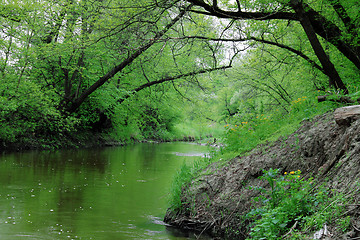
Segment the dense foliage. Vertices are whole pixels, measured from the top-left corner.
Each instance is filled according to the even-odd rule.
[[[4,146],[12,142],[37,143],[44,144],[57,141],[86,132],[96,133],[117,140],[168,139],[219,134],[225,127],[226,136],[225,141],[231,151],[247,150],[257,144],[258,140],[243,141],[241,137],[246,134],[246,138],[264,140],[273,132],[260,133],[261,121],[271,116],[272,128],[278,128],[284,115],[290,115],[297,121],[319,112],[315,96],[327,94],[353,94],[353,100],[357,95],[360,64],[359,23],[359,3],[355,1],[328,0],[320,2],[291,0],[287,1],[226,1],[180,0],[166,1],[145,0],[139,1],[76,1],[70,0],[48,1],[13,1],[2,1],[0,12],[1,35],[0,48],[1,53],[0,72],[2,81],[0,95],[0,140]],[[301,106],[302,114],[297,114],[297,99],[307,100]]]

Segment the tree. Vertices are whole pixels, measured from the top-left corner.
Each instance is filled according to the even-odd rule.
[[[114,1],[91,4],[86,1],[74,1],[68,0],[60,4],[54,4],[54,8],[58,9],[57,14],[50,13],[46,24],[46,34],[40,37],[37,51],[39,56],[34,60],[36,69],[33,73],[55,88],[58,93],[64,97],[61,104],[68,113],[76,112],[81,105],[97,90],[122,72],[127,71],[134,62],[156,45],[160,44],[164,46],[169,45],[166,41],[166,34],[177,34],[180,24],[185,21],[184,17],[190,6],[179,1],[166,2],[150,1],[127,2],[127,3]],[[162,83],[164,79],[170,78],[171,80],[196,74],[223,68],[214,68],[210,66],[204,69],[199,66],[191,71],[178,73],[175,78],[173,73],[166,77],[158,77],[163,80],[155,80],[151,85],[140,84],[143,88]],[[154,55],[161,54],[162,48],[156,48],[161,52]],[[121,81],[118,76],[118,86]],[[180,55],[174,52],[170,54]]]
[[[187,12],[191,5],[183,1],[155,1],[151,0],[133,1],[98,1],[92,2],[84,0],[78,1],[70,0],[48,1],[24,1],[16,9],[15,18],[3,11],[1,22],[3,29],[3,41],[0,41],[3,60],[0,64],[0,70],[3,76],[7,76],[8,84],[2,89],[12,88],[17,89],[15,92],[4,90],[3,94],[4,100],[11,99],[18,104],[23,104],[27,96],[40,96],[36,99],[46,99],[46,104],[37,105],[35,100],[26,108],[35,110],[39,106],[46,106],[38,117],[45,117],[51,108],[51,115],[46,117],[52,125],[64,126],[69,121],[68,128],[93,126],[119,116],[114,115],[124,102],[128,102],[130,97],[138,96],[138,105],[146,107],[144,96],[151,97],[148,93],[156,94],[151,89],[159,90],[156,85],[166,85],[163,90],[180,93],[190,85],[201,87],[195,76],[231,67],[222,60],[223,65],[217,64],[222,53],[206,41],[197,44],[187,41],[173,41],[174,37],[182,35],[186,26],[193,24],[193,20]],[[10,114],[24,121],[33,121],[25,111],[25,108],[14,108]],[[39,119],[34,119],[34,126],[22,132],[30,136],[41,127],[43,134],[47,132],[45,125],[38,126]],[[12,4],[8,3],[3,9],[11,9]],[[4,106],[4,113],[9,115],[9,110]],[[202,29],[210,25],[204,21]],[[65,122],[57,121],[61,115]],[[151,109],[159,109],[152,103]],[[13,138],[17,138],[16,133]]]
[[[321,64],[325,74],[329,77],[329,84],[337,89],[340,89],[347,93],[347,89],[332,63],[327,56],[316,36],[314,32],[324,40],[331,44],[348,59],[360,70],[360,40],[356,26],[358,24],[356,15],[352,16],[348,14],[349,10],[355,2],[349,3],[337,0],[330,0],[325,3],[332,8],[339,17],[333,21],[327,16],[328,12],[315,11],[316,3],[307,3],[304,1],[295,0],[287,1],[254,1],[250,3],[238,0],[233,4],[226,4],[215,0],[206,2],[202,0],[187,0],[195,6],[190,11],[200,14],[239,21],[247,20],[252,21],[277,21],[300,22]]]

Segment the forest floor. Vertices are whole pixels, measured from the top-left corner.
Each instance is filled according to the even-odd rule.
[[[340,126],[335,123],[332,112],[302,122],[301,127],[288,137],[279,139],[274,142],[261,145],[244,156],[239,156],[229,161],[221,161],[212,164],[200,172],[196,178],[192,180],[189,186],[184,187],[181,200],[184,207],[180,210],[173,211],[169,209],[164,220],[171,225],[183,229],[193,230],[199,233],[207,233],[220,239],[245,239],[249,237],[249,220],[245,220],[244,216],[252,208],[254,203],[253,198],[260,194],[250,186],[267,186],[265,182],[258,178],[263,174],[263,169],[280,169],[281,173],[300,170],[303,178],[313,177],[331,189],[345,194],[351,193],[353,197],[344,214],[351,220],[350,228],[346,233],[330,223],[327,227],[330,237],[321,239],[360,239],[360,120],[354,121],[348,126]],[[312,239],[314,233],[306,232],[307,239]]]

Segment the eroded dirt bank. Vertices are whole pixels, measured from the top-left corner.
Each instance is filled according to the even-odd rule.
[[[300,169],[305,178],[312,176],[324,182],[331,188],[346,192],[356,192],[352,205],[350,205],[346,214],[352,217],[352,230],[347,233],[338,233],[336,229],[329,226],[330,232],[334,233],[332,239],[353,239],[360,236],[360,205],[360,192],[359,188],[360,176],[360,120],[354,121],[348,126],[340,126],[335,123],[333,113],[328,113],[303,122],[300,128],[286,139],[280,139],[273,143],[260,146],[244,157],[237,157],[229,162],[212,164],[194,179],[189,186],[184,186],[182,197],[183,209],[176,212],[169,210],[165,217],[165,222],[182,229],[189,229],[201,232],[207,232],[221,239],[245,239],[248,235],[248,222],[242,218],[250,209],[253,203],[252,198],[258,193],[248,187],[252,186],[265,185],[258,178],[262,173],[262,169],[279,168],[283,172]]]

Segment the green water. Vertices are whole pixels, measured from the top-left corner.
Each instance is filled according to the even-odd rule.
[[[0,155],[0,239],[104,239],[188,239],[183,236],[174,236],[162,222],[167,206],[167,201],[172,179],[183,163],[194,161],[207,152],[207,148],[196,144],[178,143],[166,143],[162,144],[140,144],[123,147],[81,150],[64,150],[52,152],[31,152],[6,154]]]

